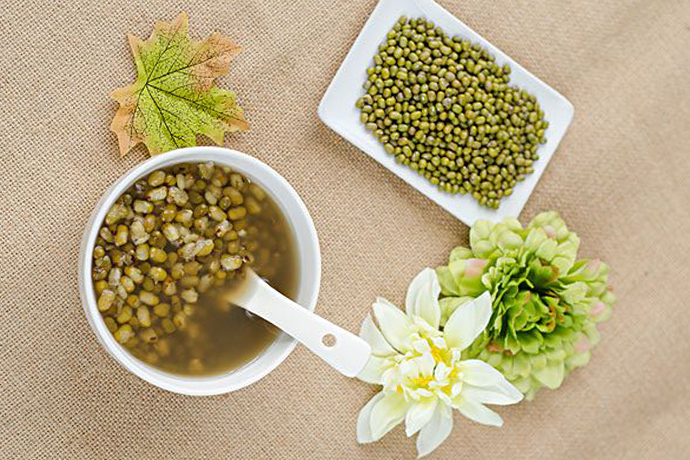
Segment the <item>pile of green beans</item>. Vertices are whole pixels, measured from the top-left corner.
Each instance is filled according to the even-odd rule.
[[[409,20],[402,16],[379,47],[372,66],[367,69],[366,94],[355,102],[361,113],[361,121],[399,162],[412,168],[442,190],[449,193],[471,194],[480,204],[492,208],[498,208],[501,199],[512,194],[514,186],[532,172],[539,145],[546,141],[545,134],[548,124],[534,95],[509,85],[511,68],[507,65],[499,66],[492,55],[479,45],[457,37],[449,37],[431,22],[422,18]]]
[[[150,350],[142,345],[155,345],[154,350],[160,354],[169,353],[168,344],[160,338],[187,328],[194,313],[199,296],[214,286],[221,286],[229,280],[242,276],[241,269],[244,264],[253,264],[255,251],[262,252],[248,235],[257,230],[247,219],[261,212],[266,193],[242,175],[227,168],[209,163],[182,164],[156,171],[132,185],[109,210],[100,228],[93,252],[92,276],[97,297],[97,305],[106,325],[117,341],[131,349]],[[144,357],[148,362],[155,363],[156,353]]]

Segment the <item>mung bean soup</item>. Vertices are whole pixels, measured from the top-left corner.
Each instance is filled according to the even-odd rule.
[[[279,207],[263,189],[238,172],[210,163],[184,163],[157,170],[134,183],[110,208],[100,228],[93,252],[93,277],[98,309],[114,338],[140,360],[168,372],[185,375],[214,375],[232,370],[254,359],[274,341],[278,331],[270,323],[222,300],[222,292],[244,278],[243,266],[250,266],[280,292],[294,300],[297,288],[298,260],[292,232]]]

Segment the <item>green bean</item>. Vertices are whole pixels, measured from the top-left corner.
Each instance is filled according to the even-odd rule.
[[[148,200],[154,202],[165,200],[168,194],[168,189],[164,186],[150,190],[147,195]]]
[[[164,331],[169,334],[173,333],[175,330],[175,326],[171,320],[170,318],[165,318],[161,321],[161,325]]]
[[[156,316],[161,317],[163,318],[168,316],[170,312],[170,305],[166,303],[159,303],[153,307],[153,311]]]
[[[239,269],[242,265],[242,261],[241,257],[228,254],[223,254],[221,258],[220,262],[223,269],[227,271],[231,271]]]
[[[113,304],[116,298],[115,292],[110,289],[104,289],[101,293],[98,302],[98,307],[99,311],[107,311]]]
[[[204,197],[208,204],[213,206],[214,205],[218,204],[218,199],[212,192],[207,190],[204,195]]]
[[[127,293],[131,293],[135,290],[136,286],[133,280],[129,277],[125,275],[126,276],[122,276],[120,280],[120,284],[123,286]]]
[[[150,236],[146,230],[143,223],[137,220],[130,224],[129,231],[131,239],[133,244],[137,245],[137,246],[147,242],[149,240]]]
[[[145,342],[149,343],[153,343],[157,341],[158,341],[158,335],[155,330],[149,327],[147,327],[147,328],[141,331],[140,334],[141,339]],[[154,356],[158,356],[156,355],[154,354]]]
[[[118,330],[118,326],[116,322],[113,318],[108,316],[104,318],[104,323],[105,321],[106,326],[111,333],[113,333]]]
[[[154,306],[158,304],[159,303],[159,299],[156,295],[151,292],[147,291],[141,291],[139,294],[139,298],[141,302],[147,305]]]
[[[207,336],[202,326],[206,305],[202,298],[232,280],[243,278],[242,267],[246,264],[255,265],[256,271],[270,280],[277,270],[272,264],[283,262],[284,241],[275,234],[276,223],[271,213],[275,205],[262,188],[225,166],[209,164],[182,164],[156,171],[137,181],[111,205],[101,226],[94,246],[92,275],[97,304],[105,325],[118,342],[124,345],[137,357],[153,365],[184,357],[183,366],[188,366],[190,350],[202,342],[188,342]],[[372,121],[381,122],[376,116],[386,117],[391,110],[399,113],[393,116],[401,126],[386,142],[404,142],[407,131],[416,129],[399,100],[404,94],[394,81],[409,70],[388,68],[373,81],[380,86],[383,99],[362,98],[361,105],[371,107]],[[517,173],[525,174],[533,159],[532,152],[518,152],[524,160]],[[533,136],[542,128],[538,119],[531,123]],[[411,156],[413,144],[407,143],[406,155]],[[167,338],[172,333],[181,339]]]
[[[122,309],[120,313],[116,318],[117,322],[123,324],[123,323],[127,323],[132,317],[133,313],[133,311],[131,307],[127,305],[125,305]]]
[[[388,34],[385,42],[374,57],[374,65],[367,69],[366,94],[355,102],[355,107],[361,111],[361,121],[381,143],[384,150],[395,157],[396,161],[415,170],[446,193],[470,193],[476,200],[489,207],[496,208],[502,197],[493,188],[499,165],[512,167],[499,172],[503,180],[519,182],[532,173],[538,145],[545,142],[545,129],[549,126],[535,97],[509,84],[510,66],[497,66],[494,57],[480,46],[458,38],[451,38],[424,19],[401,19]],[[482,186],[487,181],[492,187]]]
[[[185,290],[181,292],[180,297],[184,300],[189,303],[196,303],[198,299],[198,294],[195,289],[191,288]]]
[[[165,280],[166,279],[168,275],[165,269],[161,268],[162,267],[155,266],[150,269],[148,275],[149,276],[156,282],[160,282]]]
[[[165,180],[166,175],[164,171],[160,170],[157,170],[150,174],[148,178],[148,184],[152,187],[157,187],[163,184]]]
[[[142,305],[137,308],[136,314],[138,322],[141,327],[150,327],[151,323],[150,312],[147,306]]]
[[[148,244],[142,244],[138,246],[137,245],[135,254],[138,261],[144,261],[148,260],[150,252],[150,248]]]
[[[224,221],[227,217],[227,215],[220,207],[216,206],[211,206],[209,209],[209,217],[219,222]]]
[[[134,337],[134,332],[132,328],[129,324],[125,324],[120,327],[114,334],[115,339],[120,343],[124,344]]]

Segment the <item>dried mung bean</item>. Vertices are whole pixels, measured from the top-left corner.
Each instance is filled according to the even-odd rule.
[[[502,197],[509,196],[515,184],[533,171],[533,163],[538,160],[537,147],[544,142],[548,124],[536,98],[527,92],[510,85],[510,66],[498,66],[493,55],[480,46],[458,37],[449,37],[442,30],[423,18],[410,20],[401,17],[374,58],[374,64],[367,70],[366,95],[356,101],[355,106],[361,111],[361,120],[383,145],[386,151],[447,193],[469,193],[483,205],[496,209]],[[499,172],[495,166],[510,166]]]

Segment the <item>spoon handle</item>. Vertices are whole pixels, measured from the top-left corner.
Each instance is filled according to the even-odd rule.
[[[356,335],[338,326],[315,314],[284,296],[264,282],[258,275],[251,270],[247,270],[249,278],[253,278],[251,284],[254,288],[250,295],[246,295],[240,306],[273,324],[304,345],[338,371],[347,377],[354,377],[363,369],[370,355],[371,350],[369,344]]]

